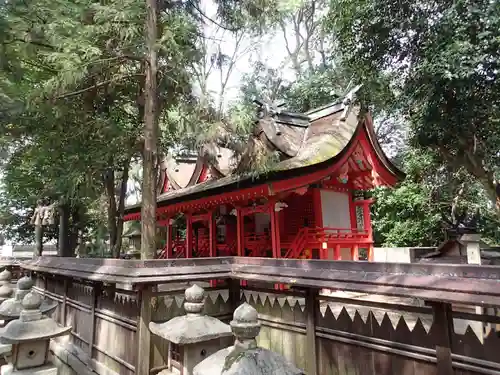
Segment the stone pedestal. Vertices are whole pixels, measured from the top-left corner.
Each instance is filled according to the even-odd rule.
[[[22,370],[15,370],[13,364],[7,364],[9,365],[2,366],[0,370],[0,375],[57,375],[58,371],[56,367],[52,365],[47,365],[35,368]]]
[[[196,365],[208,356],[214,353],[222,347],[220,338],[231,337],[231,330],[228,325],[215,318],[201,314],[204,307],[204,290],[197,285],[193,285],[185,291],[185,300],[184,307],[186,315],[173,318],[167,322],[160,324],[152,322],[149,326],[152,333],[161,337],[169,341],[168,368],[160,373],[160,375],[167,375],[176,374],[191,375],[194,367]]]

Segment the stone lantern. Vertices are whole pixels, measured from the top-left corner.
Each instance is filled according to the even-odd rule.
[[[0,370],[2,375],[26,375],[30,374],[49,375],[57,375],[57,368],[48,361],[49,353],[50,339],[56,337],[69,334],[72,328],[70,327],[63,327],[50,318],[43,315],[40,309],[42,302],[41,296],[33,292],[30,292],[23,297],[22,304],[23,309],[18,319],[9,322],[0,334],[0,342],[12,345],[12,354],[7,365],[2,366]]]
[[[256,338],[260,331],[260,324],[258,321],[258,312],[246,302],[237,308],[234,312],[233,319],[230,324],[235,340],[234,346],[220,350],[211,356],[199,363],[194,369],[193,375],[301,375],[305,375],[305,372],[297,368],[281,355],[266,349],[257,346]]]
[[[18,280],[16,287],[17,287],[13,298],[10,298],[4,301],[0,304],[0,319],[6,321],[10,321],[19,318],[23,309],[22,303],[23,299],[31,290],[33,286],[33,282],[31,278],[26,275]],[[57,302],[51,302],[44,299],[40,307],[40,311],[44,314],[51,314],[57,307]],[[2,288],[0,287],[0,293]]]
[[[152,333],[166,339],[169,343],[169,347],[167,368],[158,375],[175,375],[173,374],[192,375],[193,367],[209,355],[216,352],[225,345],[221,342],[221,338],[226,338],[231,336],[231,329],[228,325],[215,318],[202,314],[204,306],[205,293],[203,289],[196,284],[185,290],[185,299],[184,308],[187,315],[175,317],[164,323],[159,324],[151,322],[149,326]]]
[[[4,269],[0,274],[0,303],[1,303],[11,297],[12,295],[13,290],[11,284],[12,275],[11,272],[6,269]]]

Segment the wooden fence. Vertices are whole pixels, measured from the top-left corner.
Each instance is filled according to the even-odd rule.
[[[249,260],[249,269],[242,266],[247,259],[160,261],[142,261],[71,259],[49,260],[40,259],[26,263],[22,267],[33,272],[37,291],[58,302],[59,306],[54,316],[60,323],[72,326],[71,341],[80,360],[100,374],[141,375],[156,374],[166,366],[167,342],[150,334],[147,328],[149,321],[163,322],[184,313],[182,308],[184,287],[172,287],[171,282],[203,283],[214,278],[226,280],[226,284],[216,288],[207,288],[205,313],[228,322],[235,307],[245,300],[257,309],[262,327],[258,340],[259,345],[280,353],[311,375],[353,375],[369,373],[374,375],[425,374],[500,374],[499,339],[493,329],[481,342],[471,328],[455,333],[453,324],[475,321],[496,324],[500,323],[500,317],[452,311],[452,303],[459,302],[498,307],[500,300],[500,271],[496,267],[435,265],[417,266],[386,264],[378,267],[355,265],[351,262],[305,261],[298,262],[261,259],[260,277],[255,270],[255,259]],[[427,306],[418,306],[401,302],[396,303],[378,302],[368,298],[361,299],[321,295],[319,287],[338,286],[343,283],[343,290],[366,292],[380,291],[404,299],[426,296]],[[249,282],[249,286],[240,288],[241,274],[249,274],[248,280],[260,279],[260,284]],[[273,287],[275,282],[293,284],[297,287],[277,292]],[[276,264],[286,266],[278,270]],[[286,279],[293,272],[295,277]]]

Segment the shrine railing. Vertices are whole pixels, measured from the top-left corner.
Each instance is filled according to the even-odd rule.
[[[336,248],[337,252],[342,247],[359,247],[372,245],[372,240],[370,234],[366,231],[354,228],[337,228],[323,227],[309,228],[301,228],[287,250],[285,254],[284,258],[290,258],[295,259],[301,257],[305,249],[310,248],[322,249],[325,243],[327,248]]]
[[[282,257],[296,259],[303,257],[305,249],[322,249],[326,243],[327,248],[334,248],[337,252],[340,248],[349,247],[368,247],[372,245],[371,235],[367,231],[351,228],[315,227],[317,228],[301,228],[291,242],[282,241],[281,246],[282,249],[287,249]],[[266,251],[272,248],[271,237],[266,233],[247,233],[244,238],[244,246],[248,251],[247,256],[267,257]],[[209,257],[209,237],[206,235],[201,235],[193,238],[193,255],[196,257]],[[184,238],[175,238],[172,242],[172,258],[184,258],[186,255],[186,244]],[[218,256],[230,256],[236,254],[236,243],[216,243]],[[166,248],[159,255],[159,259],[167,259]],[[311,259],[313,253],[309,253],[305,258]],[[320,256],[321,260],[326,257]],[[336,254],[335,259],[339,259]]]
[[[500,305],[500,267],[465,265],[375,263],[272,259],[241,257],[139,261],[128,260],[43,257],[24,262],[21,267],[31,272],[36,281],[36,290],[47,298],[60,303],[53,317],[62,324],[72,326],[70,348],[65,355],[78,357],[72,363],[88,366],[101,375],[154,375],[165,369],[168,343],[151,334],[148,327],[150,321],[162,322],[184,313],[181,302],[186,283],[204,283],[214,279],[226,280],[224,284],[216,288],[207,288],[206,313],[226,321],[230,320],[235,307],[244,301],[256,307],[262,327],[258,345],[279,352],[307,373],[320,375],[369,373],[376,375],[425,374],[496,375],[500,373],[499,338],[495,330],[500,321],[495,311]],[[292,284],[293,289],[277,292],[272,286],[277,283]],[[324,295],[320,289],[338,290],[342,293]],[[458,304],[473,306],[467,311],[455,308]],[[249,282],[247,287],[239,287],[242,280]],[[485,309],[480,312],[475,306]]]

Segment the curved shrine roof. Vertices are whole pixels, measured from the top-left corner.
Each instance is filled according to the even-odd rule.
[[[210,165],[219,176],[205,182],[197,183],[201,173],[203,161],[201,157],[192,161],[183,171],[183,179],[176,179],[174,174],[180,171],[181,163],[187,161],[177,160],[166,168],[167,177],[174,179],[172,184],[175,189],[159,195],[158,206],[203,198],[225,192],[237,190],[272,182],[301,176],[336,164],[355,141],[364,138],[371,147],[378,162],[396,182],[404,177],[404,173],[391,163],[381,148],[376,136],[369,113],[359,115],[359,107],[352,106],[353,96],[358,87],[347,96],[329,105],[301,114],[295,114],[278,110],[270,111],[262,115],[254,134],[261,139],[268,149],[279,154],[281,161],[265,173],[255,176],[230,174],[234,168],[234,153],[226,148],[218,152],[217,165]],[[127,207],[126,212],[133,212],[140,204]]]

